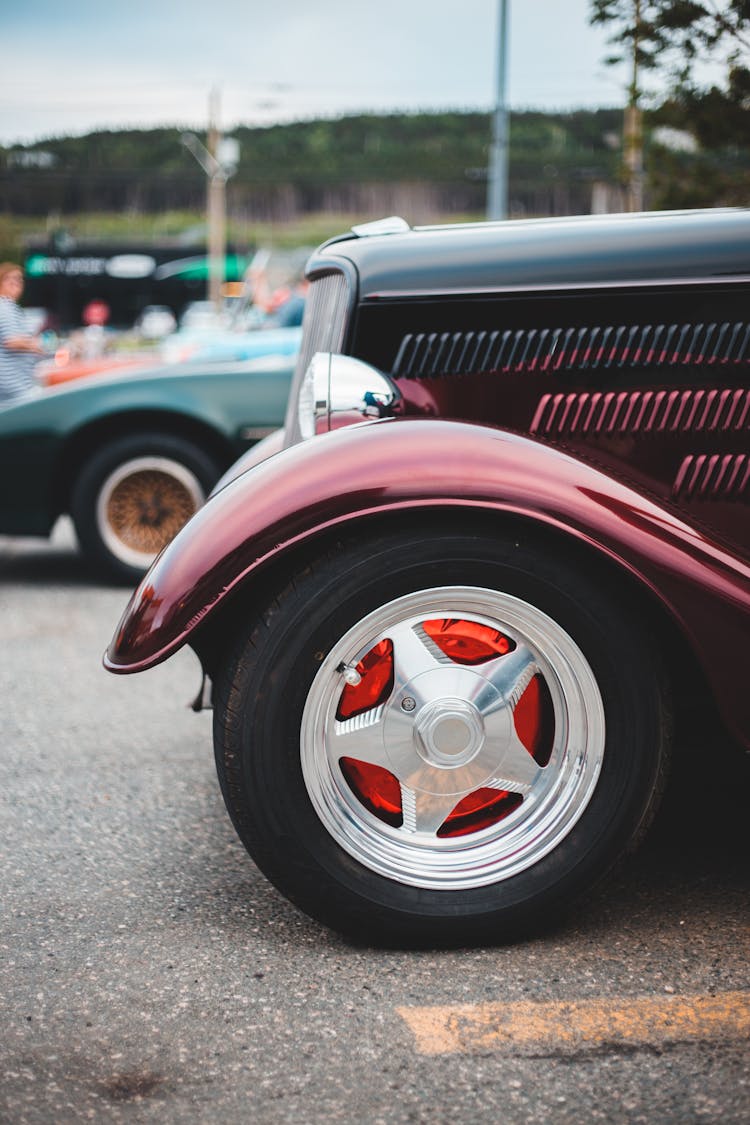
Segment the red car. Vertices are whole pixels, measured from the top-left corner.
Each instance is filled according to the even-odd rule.
[[[92,359],[68,359],[61,357],[59,362],[56,360],[43,369],[40,381],[43,386],[56,386],[85,376],[143,368],[156,365],[158,359],[153,355],[140,354],[133,356],[103,356]]]
[[[367,939],[428,943],[506,939],[565,908],[642,838],[655,812],[667,776],[676,714],[686,701],[704,700],[741,744],[750,745],[747,651],[750,640],[750,211],[718,211],[537,221],[410,230],[398,220],[327,243],[311,258],[302,347],[283,436],[239,466],[160,557],[132,597],[104,659],[112,672],[140,672],[190,643],[211,680],[218,779],[235,828],[260,867],[293,902],[330,926]]]

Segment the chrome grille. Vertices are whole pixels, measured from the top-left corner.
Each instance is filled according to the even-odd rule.
[[[340,352],[345,339],[350,292],[345,275],[339,272],[331,272],[315,279],[310,286],[305,304],[303,323],[302,341],[289,398],[285,424],[285,444],[290,445],[300,440],[297,418],[297,401],[300,385],[311,358],[317,352]]]

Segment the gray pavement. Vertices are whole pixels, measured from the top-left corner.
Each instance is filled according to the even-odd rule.
[[[90,1120],[120,1122],[461,1122],[746,1122],[750,1117],[748,1050],[747,761],[707,733],[688,746],[648,844],[608,886],[577,908],[569,921],[544,936],[506,948],[410,952],[353,947],[301,915],[266,882],[239,844],[224,809],[213,767],[209,716],[187,710],[198,684],[198,665],[189,650],[140,677],[112,677],[101,670],[100,657],[125,604],[128,592],[101,585],[77,555],[66,524],[49,544],[0,537],[0,887],[0,1121],[17,1125]],[[403,1013],[434,1006],[461,1006],[467,1028],[487,1003],[525,1014],[546,1005],[613,1005],[700,1005],[707,997],[731,998],[728,1023],[673,1024],[673,1033],[645,1028],[630,1041],[613,1037],[594,1042],[464,1035],[458,1045],[430,1055]]]

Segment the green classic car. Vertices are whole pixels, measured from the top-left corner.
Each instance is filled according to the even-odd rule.
[[[218,478],[241,453],[282,424],[296,356],[270,355],[233,363],[189,363],[98,375],[41,392],[39,396],[0,410],[0,534],[48,536],[60,514],[72,515],[81,549],[108,578],[134,584],[162,548],[199,507]]]

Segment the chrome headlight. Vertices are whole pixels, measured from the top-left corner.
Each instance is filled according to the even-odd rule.
[[[298,397],[297,409],[299,427],[303,440],[321,433],[370,418],[386,417],[392,414],[399,397],[398,389],[384,374],[362,361],[341,354],[319,352],[313,356],[303,378]]]

